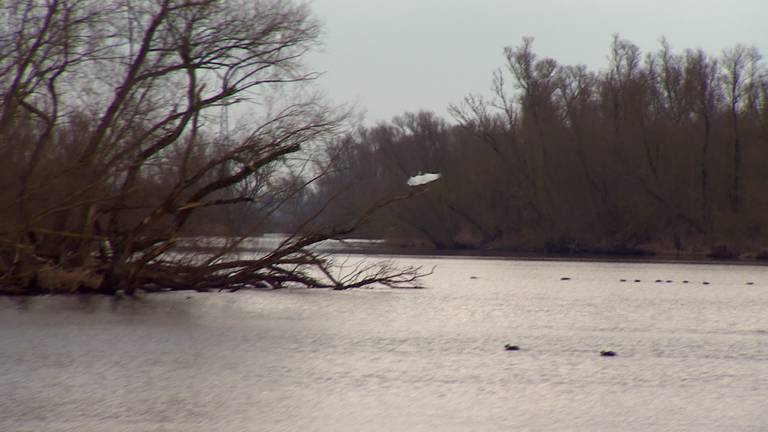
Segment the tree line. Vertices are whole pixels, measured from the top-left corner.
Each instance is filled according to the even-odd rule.
[[[425,194],[387,208],[366,226],[360,234],[398,240],[402,243],[446,249],[493,249],[519,251],[554,252],[712,254],[721,257],[764,254],[768,238],[768,103],[768,74],[757,48],[737,44],[715,57],[698,48],[676,52],[665,39],[656,51],[643,54],[636,45],[615,35],[610,45],[608,68],[595,72],[582,65],[570,66],[535,54],[531,37],[504,51],[504,68],[492,76],[492,96],[470,95],[449,109],[453,122],[429,112],[407,113],[372,127],[364,127],[337,139],[327,148],[326,176],[301,198],[305,209],[335,197],[339,204],[323,218],[327,224],[365,207],[370,200],[405,189],[406,179],[420,171],[442,173],[442,178]]]
[[[768,78],[758,50],[740,44],[715,57],[700,50],[673,51],[665,41],[657,51],[643,55],[635,45],[616,37],[611,45],[609,67],[600,73],[535,55],[532,38],[504,50],[505,68],[492,78],[493,96],[470,95],[450,109],[453,122],[427,112],[408,113],[372,127],[352,128],[350,113],[328,105],[307,87],[317,76],[302,63],[319,38],[320,26],[305,4],[279,0],[9,0],[0,4],[0,229],[0,294],[87,293],[258,288],[297,285],[341,289],[376,283],[392,286],[412,286],[420,270],[379,264],[355,266],[350,273],[339,274],[331,259],[311,247],[328,239],[359,235],[442,249],[485,249],[563,252],[635,252],[639,250],[760,254],[767,239],[768,197]],[[241,254],[238,249],[247,236],[276,231],[287,233],[277,245],[260,254]],[[229,106],[251,106],[248,120],[233,131],[223,126]],[[410,188],[405,180],[421,172],[441,172],[440,181]],[[188,251],[200,235],[204,250]]]

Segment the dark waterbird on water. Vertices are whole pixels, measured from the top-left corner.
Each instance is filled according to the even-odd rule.
[[[601,350],[600,353],[601,356],[608,357],[612,357],[617,355],[616,352],[609,350]]]
[[[506,351],[516,351],[520,350],[520,347],[516,345],[508,344],[507,343],[504,347]]]

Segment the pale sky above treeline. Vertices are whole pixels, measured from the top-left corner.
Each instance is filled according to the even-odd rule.
[[[446,109],[449,104],[458,102],[468,93],[489,94],[493,71],[504,66],[503,47],[518,45],[524,36],[535,37],[534,50],[540,57],[551,57],[563,64],[585,64],[592,70],[604,69],[612,37],[615,33],[639,46],[645,52],[657,50],[664,35],[678,53],[687,48],[702,48],[710,54],[719,55],[724,48],[740,43],[756,46],[763,55],[768,55],[768,0],[420,0],[311,0],[309,4],[324,26],[323,47],[309,57],[309,67],[325,73],[316,84],[335,103],[353,103],[366,112],[366,124],[374,124],[404,112],[426,109],[447,117]]]

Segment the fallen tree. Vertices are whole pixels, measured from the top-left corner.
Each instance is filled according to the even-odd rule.
[[[239,234],[256,232],[288,202],[324,174],[321,164],[290,159],[337,135],[346,123],[346,114],[328,106],[304,88],[317,74],[305,71],[301,59],[316,42],[321,29],[304,5],[278,0],[236,1],[196,0],[8,0],[0,10],[0,154],[6,155],[0,165],[0,294],[87,293],[258,288],[294,285],[340,289],[378,283],[394,287],[414,285],[420,273],[418,268],[397,269],[387,264],[364,265],[337,277],[332,260],[311,250],[311,245],[350,234],[382,206],[410,195],[383,197],[345,223],[330,227],[310,224],[320,213],[297,225],[279,246],[261,257],[237,253],[237,238],[213,252],[190,256],[176,250],[181,238],[228,212],[238,211]],[[245,105],[256,108],[246,127],[230,134],[226,116],[230,108]]]

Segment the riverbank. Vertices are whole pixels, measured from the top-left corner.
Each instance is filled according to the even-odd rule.
[[[368,255],[388,255],[402,257],[412,256],[417,257],[441,257],[503,259],[529,261],[618,262],[675,263],[686,264],[716,264],[751,265],[768,266],[768,258],[721,258],[711,257],[704,254],[634,254],[580,253],[555,253],[499,250],[447,249],[408,248],[383,247],[379,249],[372,250],[366,249],[364,253]],[[359,249],[336,250],[334,253],[348,253],[353,254],[362,253]]]
[[[350,254],[427,257],[459,257],[522,260],[567,261],[620,262],[672,263],[693,264],[701,263],[722,264],[768,265],[768,250],[757,252],[736,253],[724,247],[715,247],[710,252],[700,251],[654,250],[650,248],[571,249],[548,247],[541,249],[485,248],[439,248],[425,243],[398,239],[371,239],[349,238],[351,239],[327,240],[311,247],[317,252],[335,254]],[[279,234],[267,234],[262,236],[241,238],[209,237],[186,238],[179,243],[178,250],[189,252],[205,252],[219,249],[226,244],[234,245],[233,251],[244,253],[264,253],[274,250],[286,236]]]

